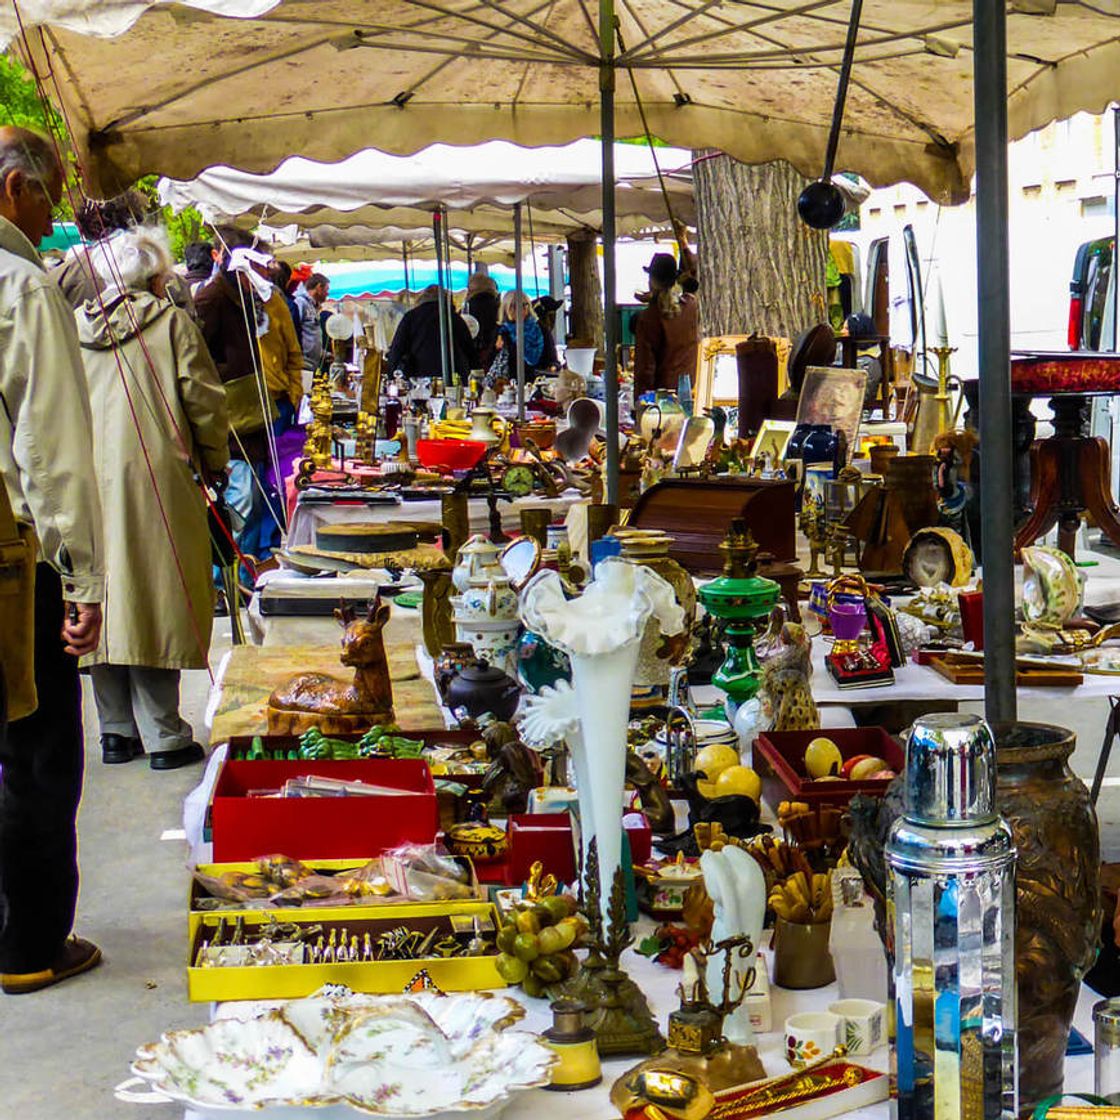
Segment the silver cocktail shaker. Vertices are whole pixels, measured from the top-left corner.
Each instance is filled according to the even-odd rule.
[[[947,713],[928,716],[914,723],[906,749],[905,812],[892,826],[887,843],[888,899],[893,923],[895,1031],[892,1065],[897,1078],[896,1115],[902,1120],[1015,1120],[1017,1107],[1014,847],[1010,828],[995,812],[996,758],[992,732],[979,716]]]

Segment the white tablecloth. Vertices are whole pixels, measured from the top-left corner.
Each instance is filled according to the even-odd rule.
[[[818,636],[813,643],[813,667],[812,690],[817,704],[842,704],[848,706],[891,703],[895,701],[932,700],[974,701],[984,699],[984,685],[956,685],[930,667],[916,665],[910,662],[894,671],[895,681],[893,685],[871,688],[841,690],[835,683],[825,666],[825,659],[832,646]],[[1018,688],[1017,695],[1020,700],[1052,701],[1062,705],[1090,698],[1120,695],[1120,676],[1085,674],[1082,685],[1075,688]]]
[[[438,500],[403,502],[399,505],[376,505],[372,506],[337,503],[297,503],[289,525],[286,544],[289,548],[314,544],[316,530],[325,525],[353,523],[377,523],[392,520],[401,520],[441,522],[441,506]],[[547,506],[553,509],[558,519],[563,519],[569,506],[584,499],[572,491],[553,499],[535,497],[499,502],[498,507],[504,529],[518,529],[520,524],[520,510],[526,506]],[[487,532],[489,528],[489,509],[485,499],[472,498],[469,503],[470,528],[472,532]]]
[[[609,1089],[615,1080],[640,1060],[636,1057],[611,1059],[603,1062],[603,1081],[598,1087],[573,1094],[536,1090],[521,1094],[502,1114],[503,1120],[611,1120],[619,1115],[609,1102]],[[789,1071],[784,1056],[783,1025],[786,1018],[798,1012],[823,1009],[839,996],[835,984],[817,990],[797,991],[771,987],[772,1031],[758,1037],[759,1053],[768,1074],[775,1077]],[[627,949],[623,959],[624,967],[645,993],[663,1030],[669,1013],[678,1005],[675,990],[681,976],[680,970],[670,970]],[[1092,1092],[1093,1083],[1093,1060],[1091,1055],[1066,1059],[1066,1092]],[[505,991],[525,1005],[528,1012],[520,1027],[536,1031],[547,1029],[551,1021],[547,1001],[527,999],[517,988]],[[1083,987],[1075,1015],[1074,1025],[1092,1042],[1091,1008],[1100,997]],[[357,1120],[358,1114],[348,1110],[291,1110],[275,1116],[315,1120]],[[273,1005],[261,1003],[227,1003],[213,1006],[215,1017],[245,1017]],[[890,1106],[884,1102],[845,1113],[854,1120],[887,1120]],[[889,1051],[884,1045],[872,1055],[853,1060],[871,1068],[887,1070]],[[212,1120],[208,1115],[188,1110],[184,1120]],[[636,929],[639,936],[648,931],[650,924],[645,918]],[[253,1113],[260,1120],[272,1120],[273,1113]],[[228,1120],[229,1113],[213,1114],[213,1120]]]

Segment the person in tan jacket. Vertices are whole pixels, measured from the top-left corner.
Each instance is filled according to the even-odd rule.
[[[76,817],[82,789],[84,751],[78,657],[95,650],[100,636],[103,583],[101,518],[93,468],[90,409],[72,312],[55,282],[45,273],[35,247],[52,229],[51,211],[62,195],[62,172],[51,141],[26,130],[0,127],[0,480],[17,521],[34,529],[39,551],[34,590],[33,662],[38,708],[8,723],[4,689],[0,714],[0,989],[9,994],[29,993],[95,967],[102,957],[96,945],[71,935],[78,888]],[[0,642],[16,636],[2,632]]]
[[[180,670],[207,668],[214,600],[206,503],[197,480],[217,477],[228,462],[228,421],[225,394],[199,329],[188,314],[164,296],[174,262],[162,230],[140,228],[91,248],[91,261],[103,286],[99,299],[87,301],[76,315],[93,417],[94,464],[104,518],[106,577],[101,643],[87,660],[100,722],[103,762],[124,763],[148,751],[153,770],[168,770],[202,760],[204,751],[179,713]]]

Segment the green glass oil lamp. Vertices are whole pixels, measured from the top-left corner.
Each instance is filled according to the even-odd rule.
[[[712,678],[712,683],[721,689],[736,706],[754,697],[759,690],[761,669],[753,644],[755,635],[767,620],[780,595],[779,583],[756,574],[758,546],[741,518],[731,522],[727,537],[719,546],[725,557],[723,575],[698,587],[698,598],[708,613],[726,623],[727,653],[725,660]]]

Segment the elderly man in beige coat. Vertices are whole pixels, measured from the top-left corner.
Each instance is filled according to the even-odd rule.
[[[0,127],[0,478],[17,521],[33,528],[39,547],[34,593],[34,676],[39,708],[4,727],[0,711],[0,989],[9,994],[33,992],[96,966],[102,954],[94,944],[71,935],[78,885],[76,818],[82,787],[84,748],[77,656],[93,651],[99,640],[103,586],[100,511],[93,473],[90,411],[72,313],[52,279],[44,271],[35,247],[52,230],[51,213],[61,194],[62,174],[52,146],[46,139],[20,128]]]
[[[101,294],[76,312],[93,418],[95,472],[104,516],[106,559],[104,622],[99,650],[88,659],[101,728],[102,757],[105,762],[124,763],[148,750],[152,770],[174,769],[203,759],[203,751],[179,713],[180,669],[207,667],[214,599],[206,505],[197,479],[222,471],[228,460],[228,420],[225,393],[201,333],[188,314],[164,297],[173,262],[162,230],[141,228],[92,245],[89,257],[102,285]]]

